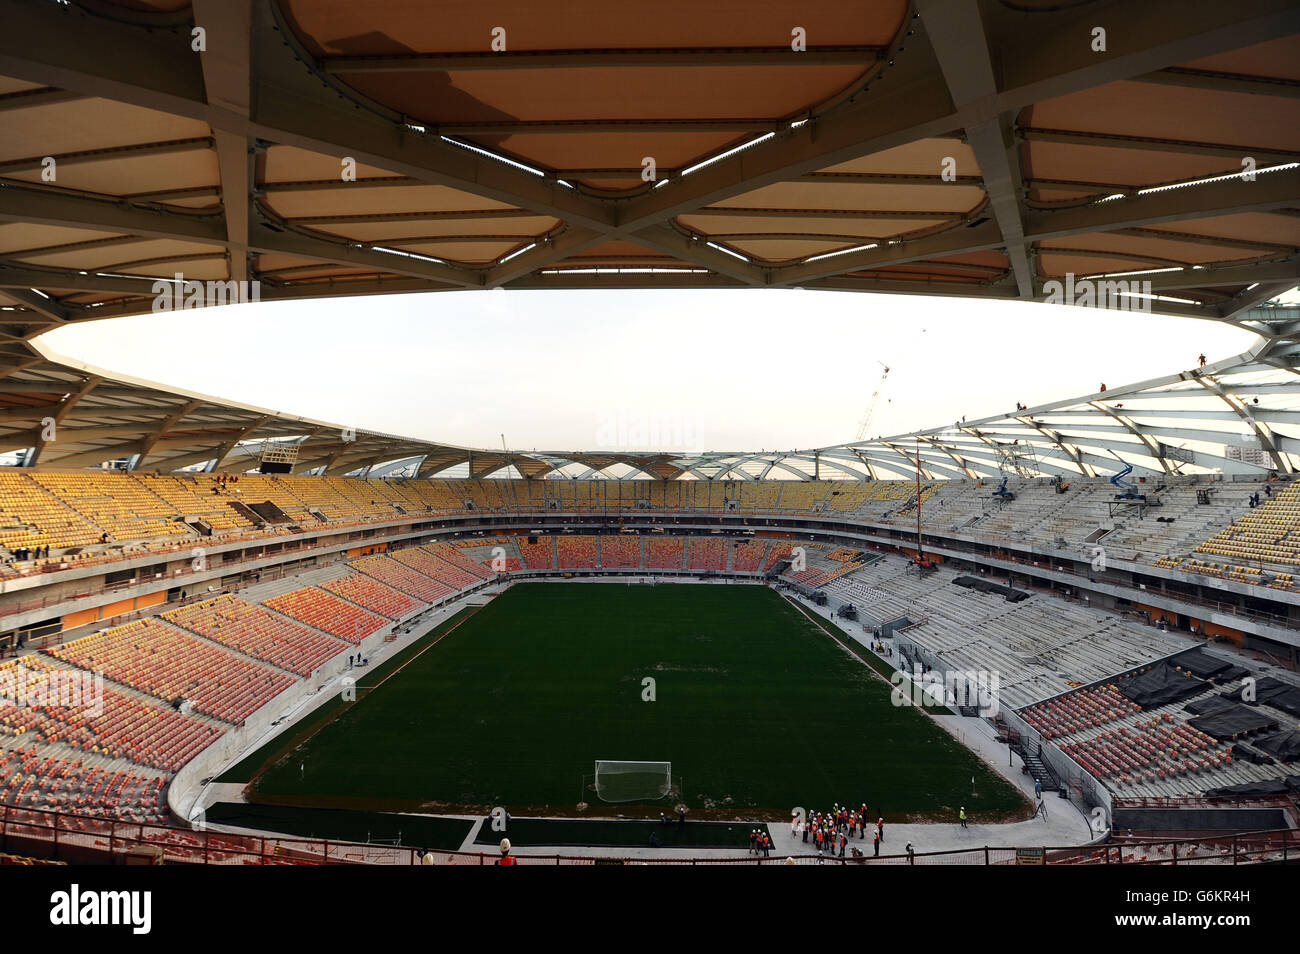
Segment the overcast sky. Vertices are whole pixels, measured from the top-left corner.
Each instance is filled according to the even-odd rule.
[[[678,290],[670,291],[521,291],[459,292],[258,304],[115,319],[58,330],[42,339],[54,351],[107,369],[249,404],[350,426],[479,447],[501,447],[549,450],[658,446],[678,450],[742,450],[807,448],[853,440],[881,381],[881,361],[890,366],[867,436],[886,435],[1014,410],[1017,400],[1032,405],[1192,368],[1201,350],[1213,361],[1242,352],[1254,339],[1249,333],[1203,321],[1040,304],[789,290]]]

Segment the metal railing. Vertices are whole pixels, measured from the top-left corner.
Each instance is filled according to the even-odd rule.
[[[427,854],[439,865],[494,865],[501,858],[497,852],[425,851],[413,847],[186,829],[160,824],[130,822],[2,806],[0,810],[0,853],[86,864],[140,862],[206,865],[361,864],[407,866],[423,864]],[[1111,844],[1058,847],[987,847],[913,854],[838,856],[832,854],[752,856],[720,857],[623,857],[616,855],[515,854],[512,858],[520,865],[672,864],[676,865],[831,864],[911,865],[1118,864],[1236,864],[1289,863],[1300,860],[1300,829],[1284,829],[1193,838],[1125,841]]]

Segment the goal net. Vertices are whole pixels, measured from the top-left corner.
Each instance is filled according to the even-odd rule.
[[[597,796],[604,802],[630,802],[660,799],[670,794],[672,787],[671,762],[629,761],[614,761],[596,760],[595,765],[595,785]]]

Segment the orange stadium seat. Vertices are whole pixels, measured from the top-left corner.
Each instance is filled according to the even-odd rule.
[[[380,616],[316,587],[305,587],[265,600],[263,605],[355,645],[388,624],[387,620]]]
[[[161,618],[189,631],[301,675],[309,675],[326,662],[346,649],[344,643],[294,623],[259,606],[229,594],[161,614]]]
[[[153,618],[145,618],[49,649],[49,654],[84,669],[103,672],[105,677],[169,702],[183,698],[191,701],[196,710],[230,723],[238,723],[294,683],[290,676],[242,658]]]
[[[78,670],[61,669],[35,655],[0,663],[0,671],[25,680],[27,705],[0,708],[0,735],[20,739],[28,732],[48,743],[61,743],[94,755],[125,759],[173,773],[224,732],[224,728],[107,687],[97,691],[92,686],[76,687],[82,692],[70,693],[56,681],[61,676],[85,675]],[[44,692],[36,692],[37,683],[44,683]],[[93,695],[98,706],[89,704]]]
[[[597,538],[593,536],[560,535],[556,539],[559,567],[563,569],[591,569],[597,566]]]
[[[639,536],[615,535],[610,534],[601,538],[600,544],[601,550],[602,565],[607,568],[639,568],[641,556],[640,550],[641,544]]]
[[[428,604],[435,604],[455,592],[445,584],[426,575],[386,555],[377,555],[358,560],[350,564],[355,569]]]
[[[684,539],[679,537],[667,537],[651,536],[646,539],[645,560],[646,569],[682,569],[684,553]]]
[[[321,584],[321,588],[373,612],[391,619],[399,619],[419,609],[423,604],[404,593],[373,578],[359,573],[351,573],[346,576],[340,577]]]

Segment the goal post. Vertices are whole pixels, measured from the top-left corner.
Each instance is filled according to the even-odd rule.
[[[604,802],[614,803],[658,800],[668,796],[672,790],[672,771],[671,762],[661,761],[639,761],[595,760],[595,788],[597,796]]]

